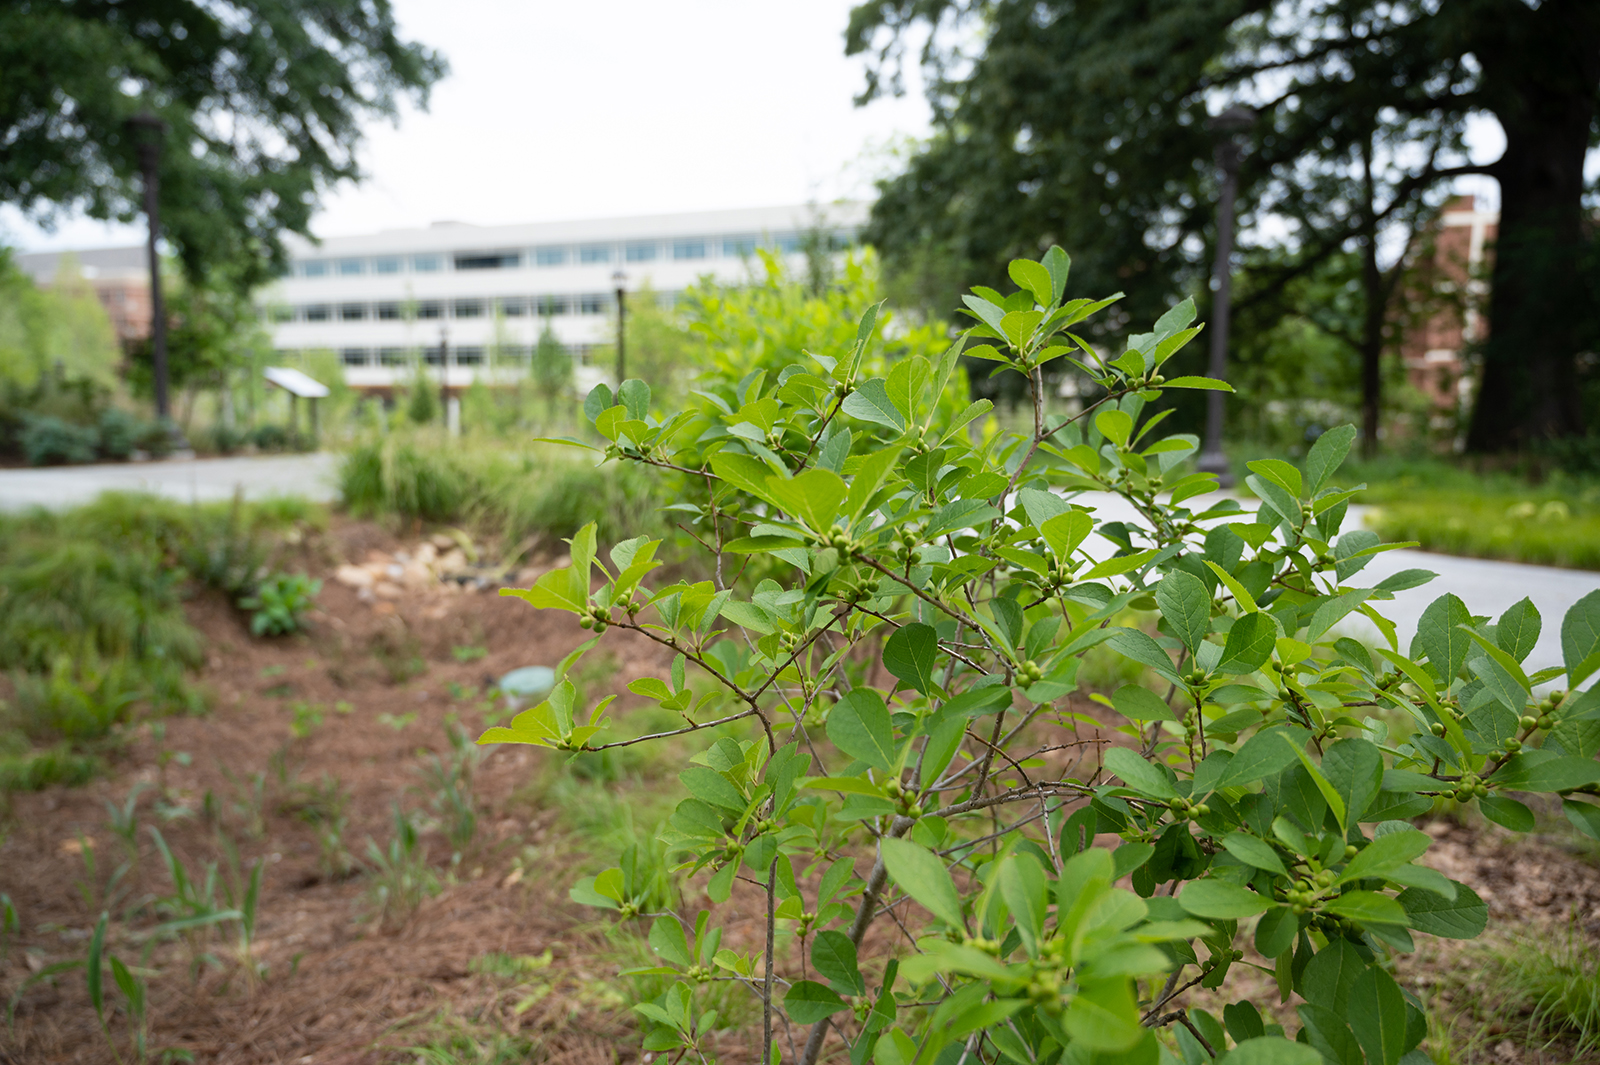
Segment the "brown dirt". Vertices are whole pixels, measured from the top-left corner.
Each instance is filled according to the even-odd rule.
[[[599,982],[613,973],[594,913],[567,900],[578,845],[557,824],[559,811],[538,808],[516,793],[539,769],[543,754],[515,746],[490,749],[473,776],[480,832],[447,887],[398,929],[379,929],[366,915],[363,877],[329,880],[320,873],[315,830],[285,805],[295,786],[335,777],[348,792],[346,846],[361,858],[368,837],[384,845],[393,836],[391,804],[425,807],[420,770],[429,754],[448,751],[443,724],[455,714],[472,736],[481,725],[476,690],[518,665],[554,663],[586,637],[572,617],[534,610],[519,600],[440,586],[391,602],[364,603],[351,588],[327,581],[309,634],[279,640],[252,639],[243,618],[218,596],[200,595],[187,604],[191,620],[207,639],[210,657],[199,679],[212,692],[213,711],[204,717],[166,719],[162,744],[143,726],[113,758],[110,775],[82,788],[17,795],[0,851],[0,890],[12,896],[23,926],[0,955],[0,1001],[8,1001],[34,972],[82,956],[101,903],[85,904],[80,835],[95,849],[102,884],[122,855],[104,807],[141,782],[139,866],[113,916],[134,900],[170,893],[171,884],[145,826],[156,825],[193,874],[220,856],[213,826],[200,813],[209,792],[223,807],[222,827],[237,841],[244,869],[259,858],[266,863],[254,952],[269,976],[252,988],[220,935],[208,947],[224,961],[190,981],[187,949],[180,943],[158,944],[146,964],[161,974],[150,982],[151,1048],[186,1048],[200,1061],[334,1063],[411,1059],[390,1049],[419,1039],[413,1021],[433,1015],[499,1016],[538,1043],[546,1060],[590,1063],[635,1056],[629,1022],[614,1002],[593,1002]],[[18,1002],[14,1028],[0,1030],[0,1062],[105,1062],[113,1059],[94,1021],[81,971],[33,984]],[[504,981],[471,972],[471,960],[491,951],[536,957],[549,950],[553,961],[536,977],[545,997],[513,1016]],[[341,522],[302,555],[318,569],[399,545],[374,524]],[[606,642],[618,658],[613,690],[624,695],[627,680],[668,665],[649,642],[619,631]],[[137,935],[158,922],[152,914],[112,923],[111,949],[130,962],[141,957]],[[234,811],[255,773],[266,775],[265,833],[252,839],[247,816]],[[325,719],[308,738],[291,738],[295,702],[320,705]],[[423,836],[435,868],[443,875],[450,847],[438,831]],[[423,660],[420,675],[397,682],[390,667],[415,655]],[[158,796],[194,814],[166,821],[155,811]],[[485,657],[457,662],[452,647],[485,647]],[[186,754],[188,765],[175,760],[158,770],[161,751]],[[113,1016],[112,1029],[122,1042],[126,1022]],[[279,781],[274,754],[285,768],[286,783]],[[511,876],[520,859],[529,875]]]

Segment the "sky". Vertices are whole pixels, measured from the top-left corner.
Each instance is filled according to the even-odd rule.
[[[369,125],[361,158],[369,179],[328,196],[312,227],[322,237],[418,226],[444,220],[502,224],[799,203],[868,195],[896,145],[928,133],[928,109],[915,82],[906,96],[856,108],[851,100],[863,84],[863,62],[843,56],[843,32],[854,0],[677,0],[561,0],[394,0],[403,35],[444,52],[453,72],[435,87],[426,113],[406,107],[397,128],[384,120]],[[0,239],[32,251],[142,242],[142,230],[71,218],[49,234],[0,208]]]

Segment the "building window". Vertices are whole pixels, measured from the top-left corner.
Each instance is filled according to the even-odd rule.
[[[380,320],[398,320],[401,316],[399,302],[381,302],[376,305],[376,312],[375,317]]]
[[[288,305],[280,304],[273,304],[268,309],[268,317],[270,321],[280,323],[293,321],[295,316],[294,308]]]
[[[442,268],[442,262],[441,257],[434,255],[418,255],[413,257],[413,270],[420,272],[439,272]]]
[[[385,256],[374,258],[374,272],[378,274],[396,274],[402,271],[402,260],[396,256]]]
[[[650,261],[656,259],[658,250],[657,245],[653,243],[634,243],[626,246],[625,257],[627,261],[632,262]]]
[[[513,252],[507,253],[455,255],[454,266],[456,270],[511,269],[521,266],[521,258],[519,254]]]
[[[355,303],[341,305],[339,317],[341,321],[356,321],[365,320],[367,316],[367,308],[365,304]]]
[[[544,267],[559,266],[565,264],[567,257],[567,250],[563,247],[543,247],[535,250],[535,262],[537,266]]]
[[[524,316],[527,312],[527,300],[523,297],[503,297],[498,300],[498,305],[501,313],[506,316]]]
[[[802,247],[802,239],[799,233],[787,233],[776,236],[774,242],[779,251],[785,254],[791,254],[799,252]]]
[[[529,347],[524,345],[499,345],[494,350],[494,358],[496,362],[505,363],[527,363],[530,352]]]
[[[538,307],[539,313],[546,316],[559,316],[571,313],[569,300],[565,297],[556,296],[539,297]]]
[[[444,362],[444,349],[439,346],[428,347],[423,349],[424,360],[428,366],[442,366]]]
[[[328,263],[324,261],[307,261],[301,264],[300,269],[302,276],[309,278],[322,277],[328,274]]]
[[[370,357],[370,350],[363,348],[346,348],[341,351],[341,363],[346,366],[364,366],[368,364]]]
[[[579,306],[578,313],[586,315],[601,314],[605,312],[609,299],[606,294],[587,294],[579,297]]]
[[[328,321],[330,316],[330,310],[328,305],[309,305],[304,308],[304,317],[306,321],[315,322],[321,322]]]
[[[443,304],[439,301],[422,301],[417,304],[416,316],[420,319],[437,319],[443,317]]]
[[[581,263],[607,263],[611,261],[612,255],[612,248],[608,245],[590,245],[579,248],[579,259]]]
[[[484,348],[476,346],[465,346],[456,349],[453,360],[456,365],[481,365],[484,360]]]
[[[457,318],[476,318],[483,316],[483,304],[481,300],[473,299],[458,299],[453,302],[453,316]]]
[[[379,362],[385,366],[403,366],[409,362],[407,349],[396,347],[379,348]]]
[[[759,243],[758,237],[752,235],[742,236],[725,237],[722,242],[723,254],[728,257],[744,258],[753,255]]]
[[[706,242],[701,240],[674,241],[673,250],[673,259],[678,260],[693,260],[706,258],[707,250]]]
[[[365,271],[365,261],[361,259],[343,259],[338,262],[338,273],[342,276],[362,275]]]

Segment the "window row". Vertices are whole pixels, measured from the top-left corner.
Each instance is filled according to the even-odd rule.
[[[615,298],[610,292],[565,296],[470,298],[442,300],[355,302],[333,304],[273,305],[265,309],[265,316],[271,323],[332,321],[469,319],[489,317],[498,312],[505,317],[587,315],[611,314],[615,307]],[[674,294],[662,294],[663,305],[670,306]]]
[[[715,257],[744,258],[754,254],[758,247],[766,247],[784,254],[793,254],[803,250],[805,237],[798,232],[770,235],[744,234],[659,241],[636,241],[546,246],[485,252],[437,253],[301,260],[292,265],[292,276],[307,278],[437,272],[452,269],[457,271],[608,264],[615,262],[641,263],[662,260],[701,260]],[[848,233],[837,233],[829,236],[830,247],[842,248],[851,241]]]
[[[529,345],[501,345],[490,347],[467,345],[445,348],[435,345],[420,347],[382,347],[378,348],[350,347],[340,349],[340,362],[347,367],[401,367],[414,366],[419,358],[427,366],[441,366],[447,362],[453,366],[526,366],[533,350]],[[588,344],[563,344],[564,351],[575,360],[585,363],[594,345]]]

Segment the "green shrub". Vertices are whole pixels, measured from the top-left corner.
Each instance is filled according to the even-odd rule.
[[[97,774],[101,767],[100,760],[94,756],[74,752],[69,744],[59,744],[42,750],[30,750],[25,745],[17,750],[0,750],[0,796],[12,791],[37,791],[55,785],[78,786],[87,782]]]
[[[47,674],[13,672],[14,701],[11,713],[20,729],[32,739],[78,741],[102,738],[115,726],[126,720],[132,707],[149,694],[138,672],[126,659],[118,659],[103,667],[62,658],[53,663]]]
[[[108,408],[100,413],[96,425],[98,451],[103,457],[121,460],[129,458],[148,427],[142,420],[131,414],[118,408]]]
[[[961,344],[936,360],[901,358],[880,378],[863,372],[876,324],[869,309],[853,340],[741,385],[738,408],[655,412],[643,381],[596,389],[584,407],[612,459],[692,471],[708,495],[678,512],[712,557],[701,581],[661,578],[657,540],[638,536],[600,554],[593,524],[572,539],[571,562],[512,595],[572,614],[593,634],[564,669],[618,628],[674,656],[664,675],[633,678],[629,690],[682,721],[665,742],[700,742],[679,776],[688,794],[657,833],[662,853],[639,847],[571,890],[573,898],[647,927],[655,964],[632,972],[671,980],[655,1001],[639,1004],[647,1050],[705,1057],[714,983],[741,980],[764,1009],[762,1062],[778,1054],[811,1065],[842,1040],[853,1062],[1151,1063],[1176,1050],[1185,1062],[1399,1065],[1427,1034],[1423,1010],[1390,973],[1422,933],[1470,940],[1484,931],[1489,911],[1470,888],[1416,862],[1432,841],[1408,822],[1451,800],[1515,831],[1535,824],[1519,793],[1558,793],[1574,826],[1600,838],[1599,688],[1576,690],[1600,670],[1600,592],[1580,600],[1562,621],[1562,664],[1528,663],[1542,620],[1527,599],[1491,622],[1448,593],[1427,608],[1409,650],[1390,635],[1376,650],[1334,635],[1334,624],[1358,610],[1384,627],[1382,603],[1434,575],[1411,569],[1369,587],[1354,583],[1381,543],[1367,530],[1342,531],[1349,494],[1329,484],[1357,434],[1351,425],[1322,434],[1301,470],[1275,459],[1249,465],[1255,509],[1215,495],[1212,474],[1183,474],[1199,439],[1155,434],[1149,405],[1167,389],[1228,387],[1199,377],[1163,378],[1162,365],[1198,333],[1188,300],[1105,359],[1068,330],[1113,301],[1064,300],[1069,260],[1058,248],[1010,267],[1017,293],[974,292],[965,354],[1011,367],[1032,382],[1033,425],[971,443],[964,427],[988,406],[940,412]],[[546,700],[480,737],[581,754],[664,740],[660,730],[624,735],[564,677]],[[1057,358],[1078,358],[1101,390],[1076,417],[1045,419],[1043,366]],[[1252,944],[1284,1003],[1301,996],[1289,1029],[1267,1022],[1239,976]],[[1098,647],[1130,661],[1140,682],[1079,694],[1084,657]],[[659,883],[676,872],[712,904],[697,914],[660,902]],[[1099,522],[1084,492],[1113,492],[1140,517]],[[1186,998],[1196,985],[1223,996],[1220,1019]],[[691,674],[715,682],[723,698],[697,699]],[[759,581],[744,577],[748,557],[768,559]],[[730,919],[761,931],[723,938]],[[709,732],[739,722],[749,739]],[[1569,691],[1532,694],[1562,676]],[[1154,630],[1118,622],[1156,615]]]
[[[287,450],[291,443],[291,435],[286,427],[269,423],[261,425],[246,435],[246,440],[260,450],[271,452]]]
[[[1600,508],[1571,498],[1528,499],[1496,494],[1418,491],[1409,498],[1376,506],[1367,513],[1367,525],[1388,541],[1418,541],[1424,550],[1483,558],[1497,558],[1525,563],[1600,570]]]
[[[301,574],[276,573],[267,577],[257,585],[253,594],[240,600],[240,607],[251,612],[251,631],[258,636],[286,635],[302,630],[304,623],[304,617],[314,606],[315,597],[320,593],[322,582]]]
[[[26,460],[33,466],[91,463],[97,456],[98,435],[94,429],[69,423],[57,417],[34,415],[25,417],[20,442]]]

